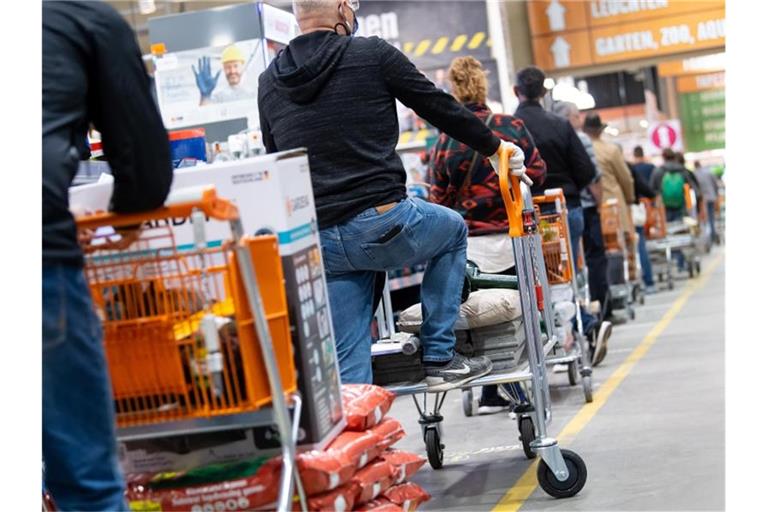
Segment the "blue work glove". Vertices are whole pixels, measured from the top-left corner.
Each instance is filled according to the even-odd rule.
[[[195,76],[197,86],[201,94],[202,98],[206,99],[210,98],[216,86],[221,70],[219,70],[215,76],[211,76],[210,57],[201,57],[198,61],[199,72],[193,64],[192,69]]]

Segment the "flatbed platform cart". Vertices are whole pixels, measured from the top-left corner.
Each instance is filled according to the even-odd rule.
[[[547,358],[548,365],[563,364],[568,365],[568,377],[570,385],[577,385],[580,376],[586,403],[591,403],[593,399],[592,380],[592,370],[588,353],[581,313],[582,299],[589,300],[581,295],[577,280],[576,268],[568,222],[565,198],[562,189],[549,189],[542,195],[533,197],[533,203],[538,213],[538,227],[542,241],[542,250],[547,280],[552,290],[551,295],[562,297],[565,304],[573,304],[576,326],[575,330],[571,329],[570,315],[566,325],[557,325],[561,332],[557,337],[558,341],[551,356]],[[565,339],[570,333],[574,338],[573,348],[567,352],[564,346]]]
[[[275,237],[245,237],[236,206],[217,196],[212,186],[174,191],[164,207],[148,213],[122,215],[102,213],[76,219],[85,255],[85,275],[103,327],[106,358],[112,383],[119,439],[124,441],[274,425],[279,436],[283,464],[275,509],[289,511],[296,491],[305,511],[306,501],[294,462],[301,402],[296,392],[296,378],[281,267]],[[206,240],[206,218],[230,224],[231,240],[218,243]],[[175,236],[182,230],[193,232],[194,244],[190,249],[180,249]],[[175,227],[180,219],[190,220],[186,227]]]
[[[523,367],[497,374],[493,373],[473,381],[471,385],[476,386],[530,381],[530,404],[526,413],[518,415],[519,429],[531,454],[541,456],[538,468],[538,481],[543,490],[553,497],[561,498],[575,496],[586,483],[587,469],[583,460],[575,452],[559,448],[557,440],[548,436],[547,427],[551,419],[551,402],[548,386],[546,356],[558,340],[551,336],[541,336],[541,323],[545,324],[547,332],[553,333],[551,310],[545,304],[545,294],[549,291],[546,276],[540,269],[544,268],[541,241],[530,190],[515,177],[510,177],[508,166],[509,154],[501,155],[500,185],[510,225],[509,234],[512,240],[517,276],[480,275],[477,279],[508,280],[511,287],[515,283],[520,293],[523,329],[528,362]],[[420,416],[420,421],[430,463],[436,470],[443,466],[442,421],[441,409],[448,392],[435,393],[434,406],[430,409],[427,383],[420,383],[388,386],[397,395],[412,395]],[[381,343],[382,347],[374,346],[374,354],[383,350],[400,350],[389,346],[397,343]],[[415,395],[424,395],[421,403]]]

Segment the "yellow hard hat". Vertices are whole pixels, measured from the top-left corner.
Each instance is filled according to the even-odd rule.
[[[244,62],[245,59],[243,54],[239,48],[235,45],[231,45],[224,49],[221,56],[221,62],[223,63],[235,61],[239,61]]]

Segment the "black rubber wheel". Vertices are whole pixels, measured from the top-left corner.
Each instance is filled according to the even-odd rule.
[[[582,376],[582,384],[586,403],[592,403],[593,401],[592,379],[591,376]]]
[[[688,272],[689,278],[694,278],[695,276],[695,267],[693,262],[692,261],[688,263]]]
[[[697,261],[696,260],[695,266],[696,274],[699,275],[701,274],[701,262]]]
[[[557,479],[554,474],[543,460],[540,461],[537,472],[537,476],[539,484],[546,493],[555,498],[567,498],[575,496],[584,487],[587,477],[587,469],[585,463],[576,453],[566,449],[560,449],[569,472],[568,478],[562,482]]]
[[[536,437],[534,424],[532,418],[528,417],[524,417],[519,420],[519,425],[520,439],[525,456],[529,459],[534,459],[536,455],[535,451],[530,447],[530,443],[534,441]]]
[[[473,417],[473,405],[474,399],[473,392],[472,388],[462,389],[462,406],[465,417]]]
[[[572,386],[576,384],[578,380],[578,369],[576,361],[571,361],[568,365],[568,376],[569,384]]]
[[[639,295],[639,303],[641,306],[646,304],[645,303],[646,299],[645,298],[645,292],[640,292]]]
[[[667,284],[668,290],[673,290],[674,288],[674,282],[671,276],[671,274],[669,278],[668,277],[668,282]]]
[[[630,307],[626,308],[628,309],[628,315],[630,320],[635,320],[636,314],[634,309],[635,308],[630,306]]]
[[[444,445],[442,445],[439,434],[436,428],[429,428],[425,434],[425,441],[427,450],[428,460],[432,468],[436,470],[443,467],[444,450]]]

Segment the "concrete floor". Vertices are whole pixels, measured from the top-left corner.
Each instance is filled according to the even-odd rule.
[[[724,329],[724,265],[722,259],[704,286],[697,289],[654,344],[576,437],[566,447],[579,453],[588,466],[588,481],[580,494],[568,500],[554,500],[537,488],[519,509],[527,511],[548,510],[616,511],[621,510],[723,510],[725,505]],[[467,418],[462,414],[460,392],[450,392],[443,408],[444,422],[445,467],[436,472],[427,465],[412,479],[434,495],[423,510],[491,510],[531,465],[521,451],[516,424],[504,414]],[[685,289],[685,281],[678,281],[675,290],[648,297],[644,306],[638,308],[636,320],[614,328],[606,360],[595,371],[593,378],[596,388],[606,381],[656,324]],[[580,385],[569,387],[565,372],[550,376],[554,413],[549,435],[556,435],[585,404]],[[397,447],[424,454],[417,414],[410,397],[400,397],[389,414],[401,420],[409,434]],[[702,261],[704,270],[721,255],[722,250],[716,249]]]

